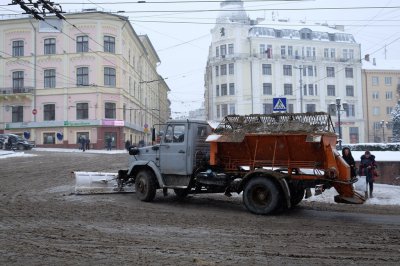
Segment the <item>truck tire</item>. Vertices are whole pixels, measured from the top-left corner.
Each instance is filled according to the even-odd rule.
[[[273,181],[264,177],[255,177],[248,182],[245,187],[243,195],[243,200],[244,204],[249,211],[253,213],[258,214],[264,215],[269,214],[276,210],[279,205],[280,197],[279,191],[277,187]]]
[[[303,189],[299,189],[295,190],[291,190],[290,192],[291,194],[291,198],[290,200],[292,208],[299,204],[302,200],[304,198],[305,190]]]
[[[156,193],[156,185],[154,175],[148,170],[142,170],[136,175],[135,184],[136,194],[138,199],[142,201],[149,202],[154,200]]]
[[[183,199],[188,195],[189,191],[187,188],[185,189],[174,189],[174,192],[177,197],[177,198],[182,199]]]

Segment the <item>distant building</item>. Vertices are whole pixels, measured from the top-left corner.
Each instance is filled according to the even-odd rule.
[[[2,76],[0,80],[0,132],[9,132],[21,135],[27,131],[38,146],[76,147],[79,137],[84,136],[96,148],[104,148],[107,137],[114,139],[112,145],[122,149],[126,140],[136,143],[142,140],[149,141],[149,130],[153,125],[165,122],[170,115],[170,103],[167,97],[169,89],[163,78],[157,72],[157,64],[161,61],[146,34],[138,36],[126,17],[96,11],[81,13],[65,14],[66,21],[50,16],[44,21],[37,21],[31,18],[25,18],[0,20],[0,72]]]
[[[343,143],[364,142],[364,124],[362,104],[362,91],[360,53],[360,45],[354,39],[352,35],[344,32],[342,25],[334,28],[324,25],[309,25],[276,19],[271,21],[251,20],[247,15],[240,0],[234,1],[228,0],[221,3],[221,11],[217,19],[215,27],[211,30],[212,42],[210,46],[205,77],[205,106],[207,119],[214,120],[220,120],[225,116],[231,114],[266,114],[274,112],[273,98],[287,98],[287,112],[309,112],[322,111],[330,113],[338,133],[338,118],[335,104],[337,98],[341,98],[342,108],[340,112]]]
[[[206,115],[204,105],[200,108],[195,110],[189,111],[189,119],[200,120],[204,120],[202,121],[206,120]]]
[[[364,61],[362,73],[363,80],[364,100],[364,108],[365,118],[367,122],[366,127],[366,142],[391,142],[392,134],[392,121],[391,114],[394,108],[400,99],[400,60],[377,60],[374,58],[370,61]]]

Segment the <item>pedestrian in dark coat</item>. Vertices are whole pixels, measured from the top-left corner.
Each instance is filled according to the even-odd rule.
[[[370,197],[373,197],[373,190],[374,176],[376,165],[375,158],[376,157],[369,152],[370,151],[365,151],[365,154],[361,156],[361,159],[359,169],[359,175],[362,176],[366,176],[366,182],[368,183],[369,187],[369,191]]]
[[[131,145],[131,144],[130,140],[126,140],[125,145],[126,150],[130,151],[129,150],[129,149]]]
[[[342,149],[342,157],[350,167],[350,176],[351,178],[355,178],[356,176],[356,168],[355,161],[349,148],[347,147],[346,147]]]
[[[86,147],[86,140],[85,136],[82,136],[81,141],[81,148],[83,152],[85,151]]]
[[[87,138],[86,143],[86,149],[89,150],[90,144],[90,140],[91,139]]]

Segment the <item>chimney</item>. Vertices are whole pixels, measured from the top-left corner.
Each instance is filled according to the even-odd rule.
[[[376,66],[376,58],[373,58],[373,65]]]

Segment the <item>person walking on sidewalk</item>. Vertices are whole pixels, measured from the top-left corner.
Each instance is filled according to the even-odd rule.
[[[365,176],[366,178],[367,186],[369,186],[369,197],[372,198],[373,196],[373,185],[374,181],[376,164],[375,160],[375,156],[370,153],[370,151],[365,151],[365,154],[361,156],[361,159],[359,169],[359,175],[361,176]]]

